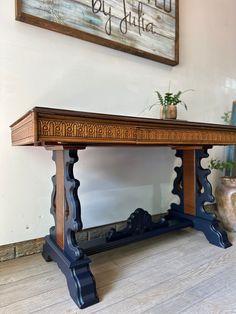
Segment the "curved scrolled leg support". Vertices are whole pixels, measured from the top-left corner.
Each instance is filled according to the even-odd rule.
[[[197,150],[196,153],[196,174],[197,178],[196,187],[196,204],[197,216],[206,219],[211,220],[215,219],[215,215],[211,213],[206,212],[203,206],[205,202],[212,202],[214,201],[214,197],[212,194],[212,187],[210,183],[207,178],[210,173],[211,173],[210,169],[204,169],[201,165],[201,163],[202,159],[207,158],[209,155],[206,148],[202,150]]]
[[[56,206],[55,202],[56,198],[56,175],[53,175],[51,179],[53,186],[53,190],[51,196],[51,205],[50,212],[54,219],[54,223],[56,224]],[[55,226],[52,226],[49,231],[50,235],[54,240],[55,241],[56,241]]]
[[[231,247],[231,244],[228,239],[227,234],[220,226],[214,214],[206,212],[203,206],[205,202],[211,202],[215,200],[212,194],[212,188],[210,183],[207,178],[210,173],[210,169],[204,169],[201,164],[202,159],[209,156],[207,152],[208,147],[198,148],[192,148],[187,147],[186,150],[177,150],[176,156],[181,158],[182,163],[181,167],[176,167],[175,169],[177,176],[174,182],[173,194],[179,196],[180,200],[180,204],[171,204],[171,209],[169,212],[169,218],[181,220],[188,220],[192,222],[192,227],[197,230],[202,231],[210,243],[223,248]]]
[[[183,212],[184,211],[183,196],[183,151],[179,150],[177,150],[175,156],[181,159],[181,166],[175,167],[174,170],[176,173],[176,177],[173,183],[173,188],[172,192],[173,194],[178,196],[179,198],[179,204],[173,203],[171,205],[171,209],[179,212]]]
[[[226,232],[220,227],[215,215],[211,213],[206,212],[203,206],[205,202],[214,202],[214,197],[212,194],[212,187],[210,183],[207,178],[211,171],[208,169],[204,169],[201,165],[202,159],[207,158],[209,155],[206,148],[201,150],[196,150],[196,158],[195,156],[196,164],[196,218],[194,221],[194,228],[203,232],[206,237],[211,244],[224,248],[226,248],[232,245],[229,241]]]
[[[52,176],[53,190],[51,200],[51,212],[55,221],[55,227],[50,228],[50,235],[46,237],[42,255],[46,261],[52,260],[56,262],[66,277],[67,282],[70,294],[75,303],[81,308],[87,307],[99,301],[96,290],[96,284],[89,267],[90,259],[84,253],[82,249],[78,247],[75,236],[76,232],[82,229],[81,210],[78,194],[79,181],[74,178],[73,169],[74,165],[78,160],[77,150],[64,149],[58,150],[53,150],[53,159],[56,164],[56,176]]]
[[[74,178],[73,169],[74,165],[78,160],[78,155],[76,150],[66,150],[64,153],[65,157],[64,158],[65,165],[64,169],[65,173],[64,175],[65,177],[64,182],[65,180],[65,190],[66,212],[64,225],[65,230],[64,239],[64,250],[71,258],[76,259],[83,257],[83,251],[78,247],[76,242],[75,233],[82,229],[81,208],[78,196],[78,188],[80,184],[78,180]]]

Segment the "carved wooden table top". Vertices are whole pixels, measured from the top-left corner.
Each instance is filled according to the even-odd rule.
[[[40,107],[35,107],[11,125],[12,133],[12,141],[13,145],[37,145],[41,146],[48,145],[67,145],[80,144],[85,146],[100,145],[115,145],[119,144],[132,145],[159,145],[163,146],[186,145],[219,145],[236,144],[236,126],[191,122],[179,120],[164,120],[113,115],[81,112],[69,110],[56,109]]]

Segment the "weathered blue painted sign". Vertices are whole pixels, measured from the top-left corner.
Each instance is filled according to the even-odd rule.
[[[178,0],[143,0],[141,1],[133,0],[30,0],[17,0],[17,14],[16,19],[67,34],[104,45],[158,61],[173,65],[178,64]]]

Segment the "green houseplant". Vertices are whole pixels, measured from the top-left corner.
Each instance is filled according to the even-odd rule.
[[[186,104],[181,98],[183,94],[189,91],[194,91],[191,89],[183,91],[177,91],[179,92],[175,93],[169,91],[162,94],[157,89],[155,92],[157,96],[158,100],[158,102],[148,107],[149,111],[150,110],[155,106],[160,104],[160,118],[163,119],[176,119],[177,117],[177,105],[182,104],[187,111],[187,106]]]
[[[230,172],[230,174],[235,167],[236,169],[236,162],[231,160],[224,162],[226,161],[223,161],[215,159],[211,159],[209,163],[209,169],[212,170],[218,170],[222,172],[229,170]]]

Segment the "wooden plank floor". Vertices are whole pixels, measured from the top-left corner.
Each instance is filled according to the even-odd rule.
[[[45,314],[52,313],[59,314],[68,313],[72,314],[79,313],[87,314],[92,313],[121,313],[125,314],[152,313],[168,314],[183,313],[196,313],[209,314],[236,313],[236,241],[230,236],[235,245],[225,250],[209,244],[202,233],[188,229],[172,233],[92,256],[92,270],[96,279],[99,297],[101,301],[97,304],[83,310],[79,310],[70,298],[64,276],[54,263],[45,263],[40,254],[0,263],[0,313],[18,313],[22,314],[35,313],[41,313]]]

